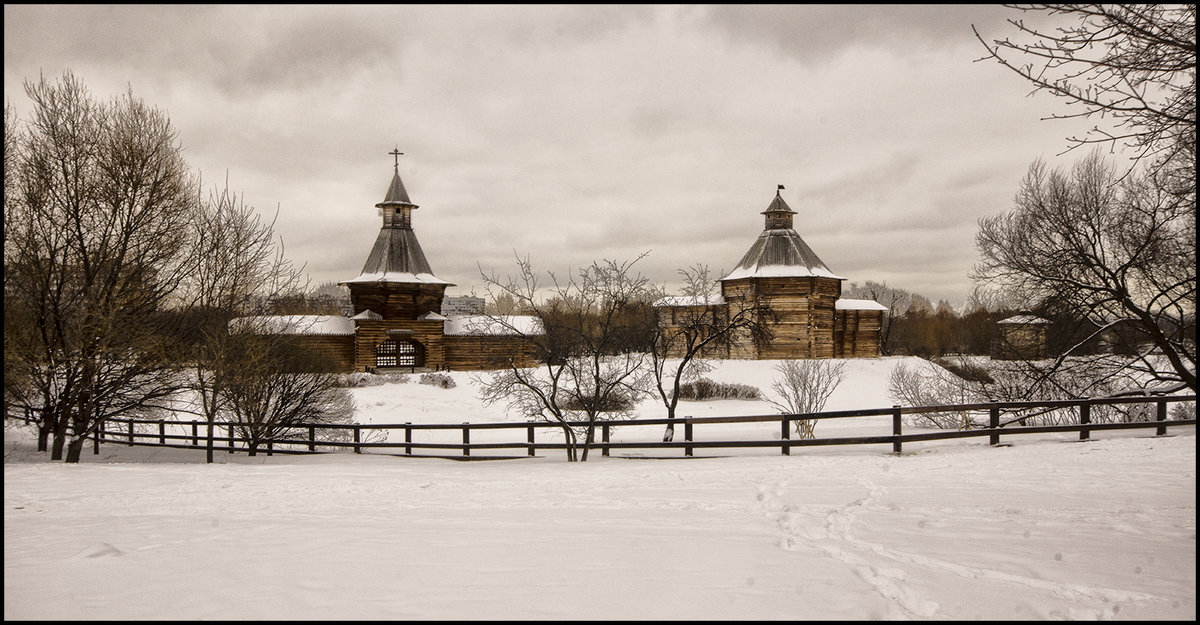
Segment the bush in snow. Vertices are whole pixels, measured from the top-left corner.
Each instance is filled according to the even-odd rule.
[[[443,373],[427,373],[420,375],[419,384],[427,384],[437,386],[444,389],[454,388],[456,384],[452,377]]]
[[[699,401],[717,399],[745,399],[752,400],[761,399],[760,389],[749,385],[733,383],[718,383],[704,376],[694,381],[681,384],[678,397],[683,400]]]
[[[353,372],[355,373],[338,374],[336,385],[340,387],[352,387],[350,388],[377,386],[389,383],[405,383],[409,380],[406,374],[390,373],[379,375],[366,372]]]

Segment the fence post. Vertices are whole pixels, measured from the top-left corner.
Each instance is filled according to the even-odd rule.
[[[198,426],[198,422],[194,421],[191,423],[192,429],[193,447],[199,447]]]
[[[787,443],[790,439],[790,425],[788,416],[786,415],[781,418],[781,429],[780,434],[782,455],[790,455],[790,447]]]
[[[989,428],[993,430],[993,432],[989,437],[989,443],[994,446],[999,444],[1000,435],[998,431],[999,427],[999,408],[996,401],[992,401],[989,410]]]
[[[469,422],[464,422],[462,428],[463,452],[463,456],[469,456],[470,451],[468,446],[470,442],[470,435]]]
[[[166,445],[165,430],[165,421],[162,419],[160,419],[159,424],[159,431],[160,445]]]
[[[527,428],[528,456],[535,456],[535,428],[533,425],[529,425]]]
[[[411,422],[405,422],[405,432],[406,454],[410,456],[412,455],[412,433]]]
[[[134,444],[134,421],[131,417],[128,422],[128,435],[129,441],[128,445],[131,446]]]
[[[228,426],[229,437],[228,444],[228,453],[233,455],[235,444],[235,433],[234,426],[231,422]]]
[[[1166,421],[1167,415],[1167,403],[1165,398],[1160,398],[1157,402],[1157,411],[1156,420],[1161,424]],[[1165,425],[1160,425],[1156,430],[1156,435],[1164,435],[1167,433],[1167,429]]]
[[[360,430],[361,426],[355,425],[353,429],[354,433],[354,453],[359,454],[361,453],[360,441]]]
[[[610,441],[610,427],[607,423],[602,426],[602,439],[603,445],[602,452],[602,456],[610,456],[610,451],[608,445]]]
[[[99,455],[99,449],[100,441],[102,434],[104,423],[102,418],[97,425],[96,432],[93,438],[93,455]]]
[[[1090,414],[1091,402],[1087,396],[1081,398],[1082,401],[1080,405],[1080,422],[1081,426],[1080,431],[1080,436],[1079,441],[1088,440],[1090,436],[1090,429],[1087,427],[1090,422]]]
[[[893,454],[901,454],[902,444],[900,437],[902,434],[902,413],[900,405],[893,405],[892,424],[893,436],[895,437],[893,443]]]
[[[272,457],[273,453],[273,441],[269,440],[267,442],[267,455]]]
[[[310,425],[308,429],[309,437],[309,451],[315,452],[315,426]]]
[[[684,431],[685,437],[685,441],[689,443],[693,441],[693,425],[690,418],[685,418],[685,426]],[[685,456],[689,457],[693,456],[693,447],[689,445],[685,447]]]

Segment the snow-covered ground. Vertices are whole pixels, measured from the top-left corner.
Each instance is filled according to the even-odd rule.
[[[992,449],[983,438],[905,445],[905,454],[893,456],[889,446],[796,448],[789,457],[768,450],[666,461],[594,456],[586,463],[566,463],[561,452],[550,451],[535,458],[473,462],[349,453],[251,458],[219,452],[216,465],[203,465],[203,452],[108,445],[76,466],[47,462],[24,430],[6,428],[4,479],[4,615],[6,619],[836,619],[1196,619],[1195,434],[1190,425],[1156,438],[1151,430],[1095,432],[1087,443],[1074,436],[1028,435]],[[452,423],[517,419],[478,402],[466,373],[455,373],[453,390],[410,382],[355,389],[360,421],[378,423]],[[847,380],[826,405],[829,410],[889,406],[886,378],[899,359],[850,360]],[[769,388],[772,363],[726,361],[708,377]],[[686,402],[681,416],[773,413],[764,401]],[[891,430],[836,421],[818,425],[817,436],[837,435],[838,428]],[[658,418],[666,411],[647,403],[641,416]]]

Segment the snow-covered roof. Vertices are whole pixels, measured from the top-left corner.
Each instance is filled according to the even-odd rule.
[[[417,238],[410,225],[403,225],[393,221],[385,214],[384,221],[361,272],[357,277],[338,283],[344,285],[378,282],[454,285],[434,276]],[[410,203],[397,174],[383,203],[377,204],[386,211],[409,210],[415,206]]]
[[[444,322],[444,334],[454,336],[487,335],[539,335],[545,333],[539,317],[522,315],[506,316],[469,315],[471,316],[452,316]]]
[[[746,278],[789,277],[824,277],[842,280],[847,279],[833,273],[792,228],[776,228],[764,230],[755,241],[732,272],[721,280],[732,280]]]
[[[835,303],[835,310],[869,310],[888,311],[887,307],[873,300],[857,299],[838,299]]]
[[[1003,324],[1047,324],[1052,323],[1048,320],[1035,315],[1025,314],[1020,315],[1015,315],[999,321],[996,323]]]
[[[383,272],[363,273],[354,278],[340,282],[338,284],[368,283],[375,282],[434,284],[454,285],[437,277],[430,273],[421,273],[387,271]]]
[[[444,321],[448,319],[448,318],[438,313],[431,311],[429,311],[424,313],[417,317],[418,320],[427,321]]]
[[[823,267],[816,268],[794,265],[758,265],[749,267],[739,267],[721,280],[732,280],[746,278],[793,277],[824,277],[842,280],[848,279],[835,274]]]
[[[328,335],[353,335],[355,331],[353,320],[344,316],[330,315],[271,315],[242,317],[230,320],[228,327],[231,332],[249,332],[261,334]]]
[[[713,295],[711,296],[669,296],[661,298],[653,302],[651,306],[658,307],[676,307],[691,306],[714,305],[721,305],[726,303],[725,299],[720,295]]]
[[[371,320],[373,321],[382,320],[382,315],[368,309],[366,309],[361,312],[351,317],[352,320]]]

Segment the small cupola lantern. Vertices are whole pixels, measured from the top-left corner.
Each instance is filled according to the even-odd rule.
[[[396,149],[390,153],[395,157],[394,174],[383,201],[375,205],[382,210],[384,228],[391,228],[412,229],[411,210],[419,207],[411,202],[398,172],[398,156],[403,155]]]
[[[789,229],[793,228],[793,217],[796,213],[790,208],[782,198],[780,192],[785,188],[781,183],[778,187],[776,196],[767,209],[762,214],[766,216],[765,221],[765,230],[782,229]]]

